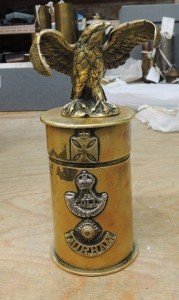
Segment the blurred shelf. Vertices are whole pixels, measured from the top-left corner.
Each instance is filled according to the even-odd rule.
[[[35,33],[35,25],[33,24],[31,25],[23,25],[7,26],[0,26],[0,35],[20,34]]]

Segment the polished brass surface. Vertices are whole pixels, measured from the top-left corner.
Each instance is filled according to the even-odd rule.
[[[74,191],[76,187],[75,182],[76,177],[84,170],[83,166],[76,168],[60,166],[50,161],[50,171],[52,195],[52,202],[54,226],[55,250],[59,258],[68,264],[78,268],[84,269],[95,270],[101,268],[106,268],[116,264],[120,261],[122,261],[131,253],[133,244],[132,221],[132,205],[131,190],[130,167],[130,161],[129,159],[122,163],[107,167],[94,168],[92,169],[88,168],[89,172],[98,179],[98,183],[96,187],[97,192],[101,194],[104,190],[108,195],[108,201],[103,211],[95,217],[95,221],[102,227],[104,231],[110,232],[116,236],[115,242],[111,248],[100,256],[93,257],[93,260],[78,254],[70,248],[66,241],[65,234],[75,228],[79,222],[81,217],[80,218],[71,212],[67,206],[64,198],[64,194],[69,191]],[[84,248],[86,245],[84,242]]]
[[[105,117],[103,118],[85,118],[84,117],[83,122],[81,118],[69,118],[62,116],[62,114],[63,108],[61,107],[49,110],[49,111],[44,112],[41,116],[41,121],[47,125],[58,128],[59,127],[64,128],[75,129],[96,128],[101,128],[113,126],[121,124],[126,123],[132,119],[135,113],[132,109],[122,106],[118,106],[118,110],[120,110],[120,114],[112,117],[112,118]]]
[[[133,111],[127,108],[120,107],[121,114],[110,117],[102,118],[69,118],[65,117],[60,114],[61,108],[45,112],[40,119],[46,124],[47,140],[47,145],[49,156],[49,161],[51,184],[54,231],[54,247],[52,251],[52,256],[55,262],[64,269],[70,272],[82,275],[87,275],[91,276],[109,274],[118,270],[122,269],[131,263],[136,258],[136,253],[133,248],[132,207],[131,182],[130,161],[130,120],[134,115]]]
[[[155,25],[150,21],[144,20],[138,20],[123,24],[118,26],[110,32],[107,42],[103,45],[100,44],[100,40],[103,33],[110,23],[101,21],[89,25],[84,31],[76,44],[69,44],[60,32],[52,30],[45,30],[39,33],[33,43],[30,52],[30,57],[35,69],[40,73],[47,76],[51,74],[49,67],[70,76],[72,83],[71,103],[65,105],[61,115],[72,117],[84,117],[88,116],[96,118],[116,115],[120,113],[118,107],[112,104],[106,102],[106,98],[100,82],[106,68],[115,68],[124,63],[130,55],[130,51],[137,45],[152,39],[154,40],[153,45],[154,50],[159,45],[160,37],[159,31]]]
[[[76,31],[75,26],[74,15],[73,10],[73,6],[71,3],[67,3],[60,1],[59,3],[55,4],[55,19],[56,29],[61,32],[68,43],[74,43],[76,39],[75,34]]]
[[[36,17],[35,26],[36,32],[38,32],[45,29],[50,29],[51,27],[51,15],[49,7],[45,5],[39,5],[38,10],[37,9],[36,14],[39,14]]]
[[[100,118],[68,118],[61,115],[62,108],[58,108],[50,110],[42,114],[41,119],[46,125],[47,134],[47,138],[48,152],[52,160],[60,161],[60,163],[65,162],[76,164],[80,162],[72,160],[71,155],[71,139],[77,135],[78,130],[84,128],[84,130],[88,129],[93,131],[90,137],[90,142],[92,137],[97,137],[98,141],[98,146],[94,156],[98,158],[98,162],[94,164],[108,162],[109,163],[112,161],[118,160],[123,161],[128,157],[130,150],[130,125],[129,121],[134,115],[134,111],[128,108],[120,106],[119,108],[121,113],[118,115],[112,117]],[[85,154],[85,150],[83,147],[83,155],[87,156]],[[86,149],[88,154],[90,149]],[[100,149],[100,153],[96,153]]]
[[[71,265],[66,264],[66,263],[59,258],[55,252],[54,247],[51,247],[51,255],[52,259],[56,264],[57,266],[66,271],[70,273],[75,274],[82,276],[87,276],[91,277],[98,276],[103,276],[111,274],[122,270],[130,265],[136,258],[138,254],[138,249],[136,245],[134,245],[133,249],[130,255],[123,261],[109,268],[105,269],[99,269],[94,271],[92,270],[85,270],[78,268],[76,268]]]

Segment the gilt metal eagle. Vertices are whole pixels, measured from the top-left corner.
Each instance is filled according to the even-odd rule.
[[[144,20],[137,20],[131,22],[122,24],[112,29],[108,36],[107,40],[102,46],[101,41],[102,33],[110,26],[109,22],[100,21],[88,26],[81,35],[78,41],[74,44],[67,43],[62,34],[58,31],[49,29],[41,31],[35,38],[31,47],[30,54],[31,61],[35,69],[40,73],[47,76],[51,75],[50,68],[70,76],[72,84],[71,102],[65,105],[62,113],[64,116],[77,117],[82,117],[86,116],[95,117],[99,117],[115,115],[119,113],[118,109],[115,105],[108,103],[102,87],[100,83],[106,69],[116,68],[124,63],[129,58],[131,50],[136,46],[147,41],[153,40],[153,50],[159,46],[160,38],[159,30],[152,21]]]

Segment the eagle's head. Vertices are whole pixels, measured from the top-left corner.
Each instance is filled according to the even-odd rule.
[[[107,28],[111,25],[110,22],[103,21],[99,21],[94,23],[93,23],[86,28],[82,34],[80,38],[80,40],[84,43],[85,43],[90,46],[92,46],[98,43],[100,40],[102,36],[102,35],[106,28]]]

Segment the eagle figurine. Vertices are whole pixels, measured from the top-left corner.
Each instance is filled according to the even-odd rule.
[[[30,49],[30,58],[35,70],[46,76],[51,76],[50,68],[70,76],[72,84],[71,101],[63,107],[62,115],[73,117],[104,117],[119,114],[118,107],[107,102],[105,94],[100,83],[106,69],[116,68],[124,63],[129,58],[131,50],[136,46],[147,41],[153,40],[153,50],[159,46],[160,38],[159,30],[152,21],[144,20],[137,20],[130,22],[121,24],[116,27],[109,33],[107,41],[102,46],[101,39],[104,32],[111,24],[109,22],[99,21],[88,26],[81,35],[78,41],[74,44],[69,44],[64,38],[61,32],[49,29],[44,30],[37,34]]]

